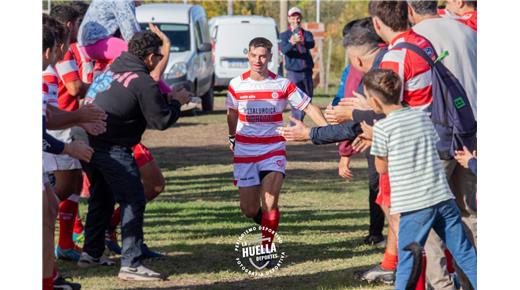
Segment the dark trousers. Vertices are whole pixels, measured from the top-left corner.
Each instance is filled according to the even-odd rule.
[[[85,239],[83,251],[96,258],[100,257],[104,250],[105,232],[108,228],[114,208],[115,202],[119,202],[121,209],[121,223],[122,247],[121,266],[134,267],[140,265],[141,248],[143,241],[143,221],[146,201],[139,171],[134,159],[130,148],[118,146],[112,146],[108,148],[96,148],[90,163],[81,162],[90,182],[90,196],[88,202],[88,212],[85,227]]]
[[[385,217],[384,213],[380,207],[375,201],[379,192],[379,175],[376,170],[375,165],[375,160],[373,155],[367,154],[368,169],[369,179],[369,210],[370,216],[369,235],[382,235],[384,224]]]
[[[296,72],[287,70],[287,78],[292,82],[307,95],[311,98],[313,97],[313,89],[312,70],[308,71]],[[291,110],[291,115],[296,119],[303,121],[305,114],[304,112],[293,108]]]

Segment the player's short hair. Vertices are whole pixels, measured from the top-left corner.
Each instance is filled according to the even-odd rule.
[[[374,28],[372,20],[369,16],[366,18],[359,19],[351,22],[352,24],[348,32],[344,37],[343,44],[346,48],[354,46],[368,46],[370,49],[375,48],[381,43],[383,43],[383,41],[377,34]]]
[[[402,85],[401,79],[398,74],[391,70],[387,69],[376,69],[370,71],[363,76],[362,82],[365,88],[372,94],[376,96],[383,104],[390,105],[395,104],[393,105],[399,104]]]
[[[42,52],[45,52],[45,50],[50,49],[52,49],[55,45],[55,39],[53,29],[48,25],[43,25],[42,28]]]
[[[61,4],[52,7],[50,14],[51,17],[60,22],[65,25],[67,22],[75,22],[80,16],[79,12],[71,6],[69,5]]]
[[[435,15],[437,14],[438,4],[437,6],[437,1],[425,0],[407,0],[408,4],[412,7],[415,12],[416,13],[420,15]]]
[[[256,37],[249,42],[249,50],[252,48],[262,47],[266,48],[271,54],[271,51],[273,44],[267,39],[263,37]]]
[[[371,0],[369,3],[369,14],[373,17],[377,17],[387,26],[394,31],[404,31],[408,29],[408,18],[407,1],[387,1]]]
[[[42,24],[43,26],[47,26],[52,30],[54,37],[55,41],[57,44],[61,44],[66,43],[66,42],[68,38],[68,29],[61,23],[50,16],[46,14],[42,14]]]
[[[134,35],[131,39],[128,44],[128,52],[136,56],[140,59],[144,61],[149,54],[156,53],[163,44],[161,39],[154,33],[150,31],[142,31],[134,34]]]

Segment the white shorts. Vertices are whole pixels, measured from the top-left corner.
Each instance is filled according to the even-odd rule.
[[[43,166],[44,172],[51,172],[59,170],[73,170],[82,168],[79,160],[73,158],[68,155],[64,154],[59,155],[43,152]]]
[[[267,159],[258,162],[252,163],[234,163],[234,179],[238,187],[246,187],[255,186],[261,184],[260,175],[260,171],[273,171],[280,172],[285,175],[286,157],[284,156],[274,156]]]

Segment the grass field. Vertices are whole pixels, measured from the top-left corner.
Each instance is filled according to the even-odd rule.
[[[353,160],[352,166],[355,177],[352,181],[342,180],[337,174],[337,149],[335,145],[317,147],[309,143],[302,144],[288,143],[288,155],[287,178],[281,193],[280,207],[282,215],[279,233],[283,236],[284,243],[280,246],[287,255],[282,267],[269,278],[252,278],[240,270],[235,261],[234,245],[239,235],[254,224],[240,213],[237,190],[232,183],[232,156],[227,147],[227,127],[223,103],[225,99],[220,95],[216,100],[216,110],[213,114],[185,117],[177,124],[164,132],[148,130],[142,142],[149,147],[163,170],[167,183],[166,190],[158,199],[147,205],[145,217],[145,240],[152,249],[168,253],[165,258],[145,263],[151,268],[168,275],[168,281],[149,283],[130,283],[120,281],[116,278],[119,267],[101,267],[83,270],[70,262],[59,261],[59,269],[66,275],[83,284],[83,289],[390,289],[389,286],[371,285],[353,279],[353,271],[372,265],[381,258],[382,249],[361,245],[368,228],[367,181],[366,159],[361,156]],[[325,104],[329,99],[317,98],[314,103]],[[86,203],[82,201],[81,214],[85,217]]]

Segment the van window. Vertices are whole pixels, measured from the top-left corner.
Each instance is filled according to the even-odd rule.
[[[160,23],[159,23],[153,23],[170,39],[171,47],[171,52],[181,52],[190,50],[190,40],[189,25],[185,24]],[[147,23],[141,23],[140,25],[142,30],[149,30]]]

